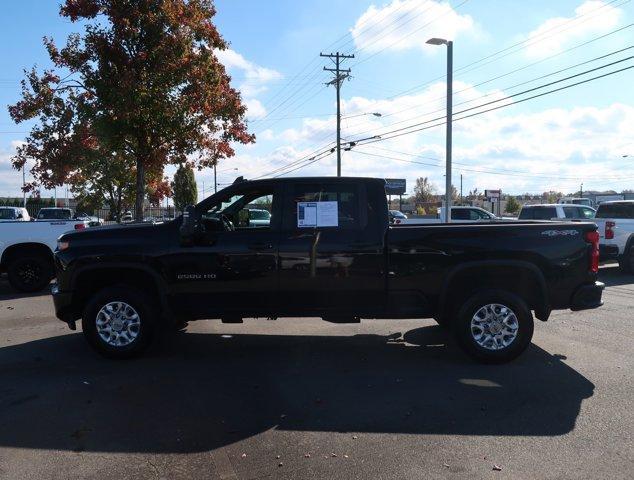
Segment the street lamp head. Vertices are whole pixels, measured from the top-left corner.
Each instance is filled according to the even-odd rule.
[[[434,37],[426,41],[427,44],[436,45],[445,45],[449,42],[447,40],[439,38]]]

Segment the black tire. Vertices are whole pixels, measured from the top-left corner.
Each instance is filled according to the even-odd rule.
[[[43,290],[50,282],[53,277],[53,268],[51,259],[41,255],[39,256],[29,256],[18,258],[12,261],[7,268],[8,280],[11,286],[16,290],[23,292],[35,292]]]
[[[526,350],[530,343],[533,335],[534,325],[532,314],[524,301],[515,294],[501,290],[486,290],[474,294],[463,303],[452,323],[453,335],[460,347],[470,356],[481,363],[492,363],[496,364],[509,362],[517,357]],[[472,320],[478,313],[482,313],[481,309],[489,305],[496,305],[505,307],[514,314],[516,321],[510,322],[516,325],[515,338],[506,346],[493,350],[493,342],[499,345],[499,341],[509,340],[510,336],[502,336],[494,340],[488,331],[476,327],[472,328]],[[484,336],[491,339],[488,346],[481,345],[475,338],[480,331],[480,337]],[[507,315],[508,311],[494,307],[502,315]]]
[[[150,343],[154,335],[158,321],[159,315],[150,297],[136,289],[125,286],[111,286],[98,291],[88,302],[83,312],[82,321],[83,334],[88,342],[97,352],[106,357],[114,359],[125,359],[139,355]],[[115,311],[117,303],[125,304],[133,309],[118,310],[122,312],[122,319],[130,319],[130,322],[136,323],[136,318],[130,313],[135,312],[139,326],[127,328],[119,323],[115,326],[110,324],[113,341],[121,344],[115,345],[110,343],[101,336],[106,335],[105,331],[99,332],[97,326],[98,317],[104,319],[104,314],[107,310],[107,304],[115,304]],[[113,318],[111,315],[105,318]]]

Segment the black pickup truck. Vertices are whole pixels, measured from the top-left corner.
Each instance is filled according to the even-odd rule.
[[[93,228],[60,236],[55,257],[57,280],[52,289],[57,317],[73,328],[80,317],[85,337],[92,346],[107,357],[123,358],[140,353],[160,327],[177,328],[189,320],[215,318],[236,324],[246,317],[282,317],[315,316],[331,322],[357,322],[361,319],[432,318],[450,330],[461,347],[477,360],[496,363],[512,360],[528,347],[533,333],[533,315],[544,322],[554,309],[584,310],[601,306],[603,284],[597,282],[599,237],[594,223],[516,222],[392,226],[389,222],[384,179],[334,177],[238,181],[185,211],[184,215],[168,223]]]

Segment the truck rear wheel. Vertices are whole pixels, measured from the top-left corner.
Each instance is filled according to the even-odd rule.
[[[96,293],[89,301],[83,313],[82,323],[83,334],[90,345],[98,352],[104,356],[115,359],[124,359],[139,355],[148,345],[153,335],[158,315],[147,295],[126,286],[114,286],[105,288]]]
[[[7,269],[8,281],[13,288],[21,292],[36,292],[45,288],[50,282],[53,276],[53,270],[50,259],[43,256],[27,256],[13,260],[9,265]]]
[[[475,294],[464,302],[452,325],[454,336],[458,343],[465,352],[478,361],[484,363],[503,363],[511,361],[524,352],[531,342],[534,326],[532,314],[524,301],[514,294],[501,290],[487,290]]]

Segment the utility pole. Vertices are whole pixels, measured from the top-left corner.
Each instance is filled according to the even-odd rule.
[[[581,183],[580,190],[580,197],[583,198],[583,183]]]
[[[460,202],[462,205],[463,201],[463,175],[461,172],[460,177]]]
[[[217,164],[214,164],[214,193],[217,193]]]
[[[335,68],[322,67],[326,71],[334,72],[335,76],[331,81],[326,83],[326,85],[335,85],[336,91],[337,113],[336,139],[337,159],[337,176],[341,177],[341,123],[340,100],[340,90],[342,81],[350,76],[350,69],[341,69],[341,60],[344,59],[354,58],[354,54],[350,55],[346,55],[338,52],[327,54],[320,53],[320,57],[326,57],[334,60]]]

